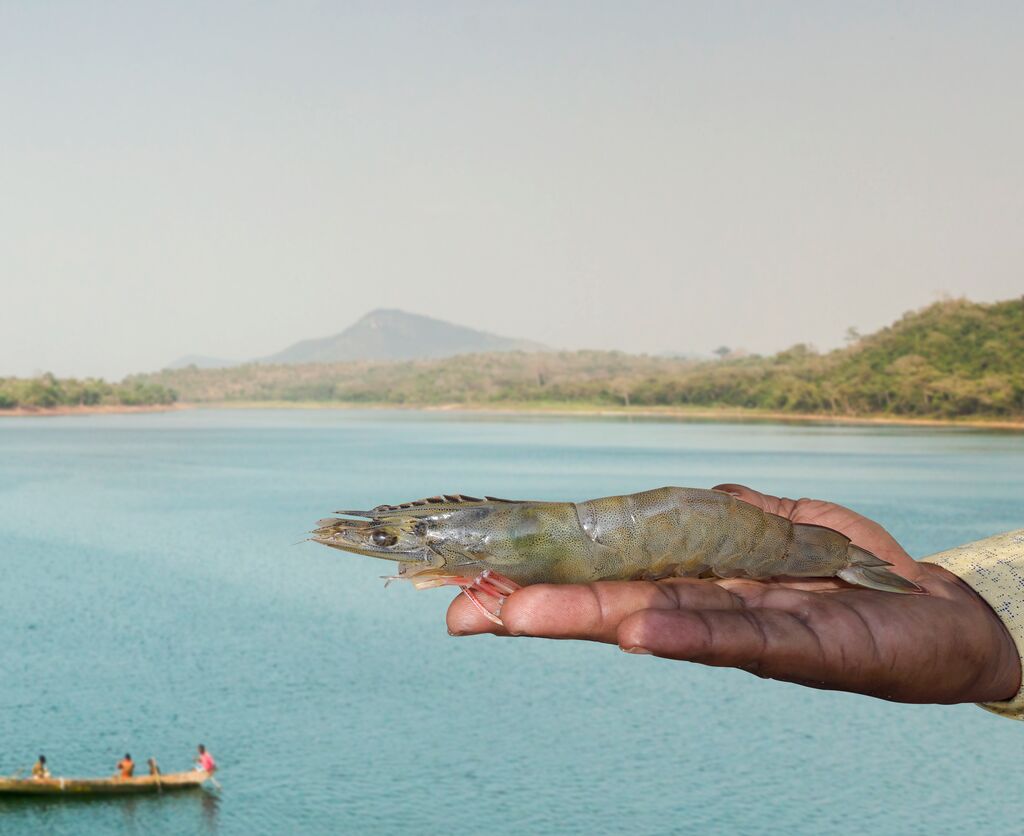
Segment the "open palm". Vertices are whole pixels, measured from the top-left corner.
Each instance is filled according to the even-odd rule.
[[[806,499],[792,500],[769,496],[735,484],[716,488],[797,523],[813,523],[841,531],[855,544],[892,563],[894,571],[921,586],[927,594],[903,595],[851,587],[833,580],[780,580],[776,581],[671,579],[655,582],[599,582],[583,585],[534,585],[513,593],[501,608],[502,628],[489,622],[461,595],[448,611],[448,630],[457,636],[476,633],[588,640],[618,644],[623,650],[712,665],[736,667],[764,677],[790,681],[814,687],[851,691],[903,702],[976,702],[1009,699],[1020,687],[1021,665],[1014,643],[995,613],[970,587],[941,567],[915,562],[886,530],[871,520],[834,503]]]

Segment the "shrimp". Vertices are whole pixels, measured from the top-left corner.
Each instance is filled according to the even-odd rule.
[[[483,614],[500,625],[500,606],[515,589],[535,583],[583,583],[604,580],[656,580],[671,577],[768,578],[785,577],[839,578],[855,586],[900,593],[922,591],[915,584],[890,571],[888,563],[854,544],[844,535],[827,527],[795,523],[719,491],[665,486],[654,490],[577,502],[541,502],[445,495],[394,505],[381,505],[369,511],[337,511],[339,516],[321,520],[310,539],[336,549],[396,561],[399,565],[397,578],[411,580],[417,588],[458,585]],[[481,591],[498,600],[498,612],[489,612],[476,594]]]

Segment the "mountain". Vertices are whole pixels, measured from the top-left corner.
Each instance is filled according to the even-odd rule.
[[[197,355],[191,354],[180,357],[165,368],[170,369],[182,369],[191,366],[201,369],[227,368],[239,365],[238,361],[229,360],[203,355]]]
[[[264,364],[332,363],[359,360],[376,360],[391,361],[446,357],[474,353],[518,351],[532,352],[545,350],[545,346],[532,342],[503,337],[425,316],[407,313],[396,309],[379,309],[371,312],[343,331],[333,336],[299,342],[279,352],[255,361]]]

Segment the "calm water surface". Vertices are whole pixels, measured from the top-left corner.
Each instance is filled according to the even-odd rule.
[[[959,431],[322,411],[193,411],[155,415],[0,420],[0,773],[12,773],[45,751],[56,774],[105,774],[127,750],[140,762],[155,754],[166,772],[187,767],[197,741],[205,741],[220,761],[223,791],[114,801],[36,802],[0,800],[0,831],[62,833],[476,832],[677,833],[932,833],[1018,831],[1024,818],[1024,727],[973,708],[904,706],[755,679],[746,674],[623,654],[612,646],[447,636],[443,619],[450,593],[381,585],[384,564],[298,542],[316,519],[339,507],[369,506],[448,491],[542,499],[586,498],[671,484],[702,486],[737,480],[773,492],[834,498],[882,521],[916,556],[1024,524],[1024,437]]]

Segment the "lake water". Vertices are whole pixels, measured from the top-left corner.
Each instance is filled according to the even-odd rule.
[[[0,774],[26,767],[43,751],[57,775],[107,774],[126,750],[140,763],[155,754],[166,772],[187,767],[199,740],[219,759],[222,791],[92,802],[0,800],[0,833],[476,833],[555,832],[578,833],[934,833],[1019,831],[1024,817],[1024,727],[971,706],[907,706],[760,680],[740,672],[627,655],[609,646],[447,635],[443,618],[451,592],[382,585],[386,564],[299,542],[316,519],[339,507],[369,506],[448,491],[539,499],[581,499],[671,484],[702,486],[737,480],[771,492],[833,498],[880,520],[917,556],[1024,524],[1024,436],[952,430],[696,423],[387,412],[287,411],[205,411],[0,421]]]

